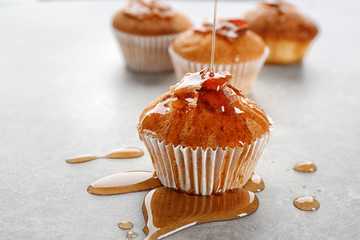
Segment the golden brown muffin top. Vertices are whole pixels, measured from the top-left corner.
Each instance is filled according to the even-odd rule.
[[[167,5],[158,1],[152,0],[130,0],[127,6],[114,15],[113,24],[114,28],[127,33],[132,34],[146,36],[153,36],[171,34],[179,33],[188,29],[192,24],[190,20],[184,15],[174,10],[174,9]]]
[[[200,72],[186,74],[182,80],[167,92],[159,97],[145,108],[141,114],[139,120],[138,130],[140,134],[146,134],[165,142],[167,144],[180,145],[193,148],[200,147],[204,149],[209,147],[215,149],[219,147],[223,148],[241,146],[251,143],[268,131],[271,125],[267,116],[261,108],[245,96],[236,88],[228,83],[231,78],[230,74],[226,72],[220,73],[213,73],[205,69]]]
[[[305,41],[312,40],[317,35],[318,31],[316,26],[309,18],[302,14],[292,5],[288,3],[280,1],[276,3],[270,3],[270,1],[264,1],[259,3],[255,9],[245,14],[245,18],[248,23],[250,29],[254,31],[264,38],[270,37],[269,38],[293,40]]]
[[[265,44],[261,37],[250,30],[247,30],[247,25],[244,21],[237,19],[232,19],[230,20],[219,20],[216,26],[215,64],[233,64],[253,60],[261,56],[264,52]],[[208,23],[204,23],[201,27],[191,29],[180,35],[172,44],[173,50],[182,57],[191,61],[205,63],[210,63],[211,58],[212,36],[212,24]]]

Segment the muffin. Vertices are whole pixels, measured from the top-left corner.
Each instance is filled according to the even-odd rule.
[[[291,4],[281,1],[263,1],[252,11],[248,12],[244,17],[248,23],[249,28],[261,36],[264,40],[270,49],[270,53],[266,62],[274,64],[292,64],[301,62],[310,44],[317,34],[318,30],[312,20],[302,14]]]
[[[270,119],[261,108],[245,96],[235,87],[228,83],[232,77],[228,72],[212,73],[205,69],[200,72],[186,74],[181,81],[151,103],[144,109],[139,118],[138,130],[140,138],[145,144],[150,154],[154,168],[162,184],[169,187],[191,194],[201,195],[220,194],[230,189],[240,188],[248,181],[263,150],[268,141],[271,127]]]
[[[113,28],[123,54],[125,60],[128,67],[133,70],[147,72],[153,72],[168,71],[173,69],[167,49],[171,42],[182,32],[186,30],[192,25],[190,20],[184,15],[178,12],[169,6],[154,0],[130,0],[125,8],[117,12],[113,19]]]
[[[216,25],[215,55],[214,68],[215,72],[227,71],[232,73],[233,77],[230,83],[241,89],[242,93],[249,94],[253,84],[268,54],[268,50],[263,40],[255,33],[247,28],[247,23],[238,19],[230,19],[228,20],[219,20]],[[187,31],[176,38],[169,48],[170,55],[178,78],[181,78],[186,72],[196,72],[209,67],[211,61],[212,33],[213,24],[204,22],[202,26],[193,28]]]

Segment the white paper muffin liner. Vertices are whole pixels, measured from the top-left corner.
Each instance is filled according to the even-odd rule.
[[[269,38],[271,39],[264,39],[270,50],[270,53],[266,61],[266,63],[273,64],[295,64],[299,62],[303,59],[312,40],[299,42],[297,41],[273,39]]]
[[[239,88],[245,95],[249,95],[251,91],[253,85],[263,65],[269,54],[269,48],[265,46],[264,53],[259,58],[249,61],[233,64],[214,64],[214,71],[219,72],[226,71],[232,74],[233,79],[229,81],[231,84]],[[175,72],[178,79],[182,79],[185,74],[189,72],[198,72],[205,68],[209,68],[211,64],[189,61],[182,57],[174,51],[171,45],[169,47],[169,53],[174,66]]]
[[[268,132],[251,144],[246,144],[242,147],[228,148],[223,149],[218,147],[214,150],[211,148],[203,149],[199,147],[194,150],[190,147],[176,146],[172,144],[166,144],[158,139],[144,133],[139,133],[144,142],[151,156],[154,168],[162,184],[167,187],[178,189],[191,194],[202,195],[220,194],[230,189],[242,188],[250,178],[253,172],[259,158],[266,144],[268,143],[270,132]]]
[[[122,32],[114,28],[114,32],[119,44],[122,53],[128,67],[133,70],[137,71],[146,72],[154,72],[169,71],[173,70],[173,68],[168,51],[168,47],[172,42],[179,34],[173,34],[157,36],[141,36]]]

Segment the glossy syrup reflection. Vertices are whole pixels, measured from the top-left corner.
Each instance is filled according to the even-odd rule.
[[[317,170],[317,166],[313,163],[309,161],[303,161],[298,163],[297,163],[293,169],[300,172],[313,172]]]
[[[132,171],[128,172],[125,172],[112,175],[103,178],[98,180],[91,184],[88,188],[88,192],[97,195],[111,195],[125,193],[135,192],[149,190],[162,186],[161,182],[157,177],[155,173],[150,171]]]
[[[255,192],[259,192],[263,190],[264,190],[265,186],[263,179],[259,176],[256,174],[254,172],[252,176],[244,186],[243,188],[250,191]]]
[[[306,211],[314,211],[318,209],[319,209],[320,205],[318,201],[313,197],[309,196],[303,196],[295,199],[293,203],[295,207],[301,210]]]
[[[150,240],[163,238],[186,228],[203,223],[217,221],[234,219],[244,217],[256,211],[258,207],[259,203],[258,199],[254,193],[243,189],[237,189],[225,192],[223,195],[197,196],[190,195],[176,191],[172,189],[164,187],[151,190],[145,197],[143,204],[143,212],[146,224],[143,230],[146,235],[146,239]]]
[[[128,231],[126,235],[127,240],[128,239],[131,239],[137,237],[138,235],[136,232],[132,231]]]
[[[133,228],[134,224],[131,222],[127,221],[123,221],[119,223],[118,222],[118,227],[123,230],[128,230]]]
[[[88,155],[84,155],[71,158],[67,159],[66,160],[67,163],[73,163],[71,164],[77,163],[81,163],[97,159],[104,158],[117,159],[130,158],[134,158],[142,156],[144,153],[142,149],[133,147],[128,148],[118,149],[117,149],[110,152],[104,156]]]

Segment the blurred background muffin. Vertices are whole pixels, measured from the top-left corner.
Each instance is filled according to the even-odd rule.
[[[268,54],[268,50],[263,40],[257,34],[250,30],[248,30],[247,23],[239,19],[232,19],[226,20],[220,19],[216,25],[215,63],[214,67],[215,71],[229,71],[233,76],[231,83],[240,89],[244,94],[250,94],[254,82],[258,75]],[[186,72],[196,72],[209,67],[211,59],[212,35],[212,23],[205,22],[199,27],[192,28],[179,36],[172,44],[169,48],[170,55],[178,78],[181,78]]]
[[[141,114],[138,127],[140,137],[144,142],[151,156],[153,165],[158,176],[164,186],[174,188],[191,194],[206,195],[222,193],[229,189],[240,188],[246,183],[253,173],[256,164],[269,138],[271,125],[270,120],[263,110],[248,98],[241,94],[237,88],[228,83],[231,78],[230,74],[226,72],[220,73],[213,73],[205,69],[200,72],[186,74],[183,79],[168,92],[159,97],[147,106]]]
[[[154,0],[130,0],[127,6],[117,12],[113,19],[113,27],[123,55],[125,59],[127,66],[131,69],[139,71],[150,72],[168,71],[173,69],[167,50],[171,42],[182,32],[188,29],[192,24],[190,20],[184,15],[165,4]]]
[[[270,49],[270,53],[266,62],[274,64],[291,64],[299,62],[302,60],[310,44],[317,34],[318,30],[316,26],[311,19],[301,13],[291,4],[281,1],[264,1],[259,3],[255,9],[245,14],[244,18],[248,23],[249,28],[260,35],[264,40]]]

